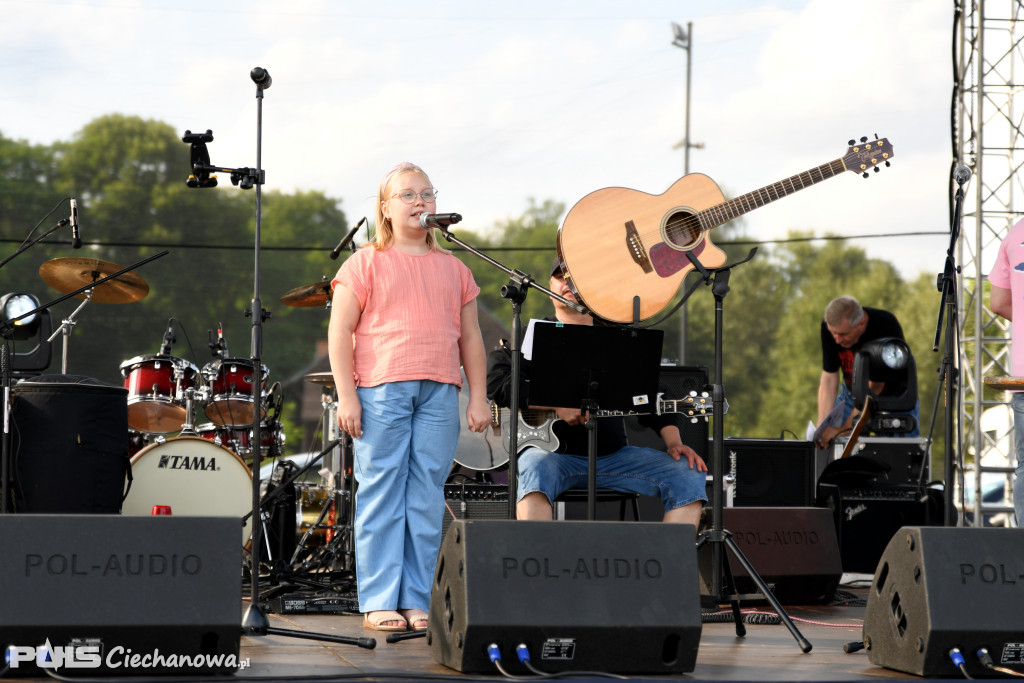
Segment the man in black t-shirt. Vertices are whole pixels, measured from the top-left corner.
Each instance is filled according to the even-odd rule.
[[[821,326],[822,358],[822,370],[818,392],[818,425],[822,422],[836,406],[843,405],[843,410],[838,425],[822,428],[816,444],[820,448],[828,447],[836,436],[850,429],[857,416],[851,391],[855,357],[865,343],[879,339],[893,337],[904,339],[901,325],[893,314],[885,310],[861,306],[854,297],[843,296],[833,300],[827,307]],[[869,381],[869,389],[878,396],[886,396],[887,388],[884,383]],[[919,426],[906,436],[913,437],[919,436]],[[913,412],[916,420],[919,409],[916,405]],[[842,370],[843,384],[838,380]]]

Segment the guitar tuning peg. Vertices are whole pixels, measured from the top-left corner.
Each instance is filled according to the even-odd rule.
[[[868,172],[864,172],[862,175],[863,178],[869,178],[869,174]]]
[[[885,161],[884,163],[886,167],[890,167],[891,165],[892,164],[888,161]]]
[[[692,417],[690,421],[693,425],[694,424],[698,423],[698,418],[696,417]]]
[[[876,173],[880,171],[880,168],[876,166],[873,169]]]
[[[851,138],[848,142],[849,145],[852,146],[856,144],[856,140],[852,139]]]
[[[864,136],[860,138],[860,142],[862,143],[867,142],[868,138],[865,136]]]
[[[876,134],[878,133],[874,134],[875,139],[878,140],[879,138],[878,134]]]

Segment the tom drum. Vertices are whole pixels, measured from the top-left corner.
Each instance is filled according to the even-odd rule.
[[[268,371],[267,366],[261,366],[260,377],[256,377],[253,364],[250,360],[240,359],[219,359],[204,366],[203,373],[210,385],[210,399],[204,408],[207,418],[215,424],[229,426],[243,426],[252,424],[254,415],[253,398],[254,387],[258,382],[262,396]],[[261,420],[265,415],[265,409],[260,414]]]
[[[183,390],[196,387],[199,374],[196,366],[182,359],[170,356],[146,355],[136,357],[121,364],[120,369],[124,388],[128,389],[128,416],[129,426],[138,432],[164,434],[180,431],[187,418]]]

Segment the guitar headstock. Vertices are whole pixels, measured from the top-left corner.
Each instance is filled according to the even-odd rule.
[[[893,147],[887,138],[879,139],[869,140],[865,137],[861,138],[859,142],[851,139],[847,153],[842,159],[846,170],[861,173],[866,179],[869,175],[868,170],[873,168],[876,173],[880,170],[880,165],[890,166],[889,160],[893,155]]]

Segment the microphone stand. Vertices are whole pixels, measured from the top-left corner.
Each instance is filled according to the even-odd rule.
[[[937,276],[937,286],[941,294],[932,352],[938,352],[943,331],[945,335],[945,343],[940,372],[942,378],[938,390],[945,394],[944,423],[945,433],[943,527],[957,526],[954,494],[957,480],[955,464],[959,453],[959,426],[954,432],[954,411],[959,405],[958,381],[959,377],[955,361],[956,355],[958,327],[957,294],[957,267],[955,263],[954,249],[959,239],[964,195],[964,185],[970,178],[956,174],[955,179],[958,185],[954,198],[954,207],[944,271]]]
[[[743,260],[711,270],[706,269],[690,251],[685,253],[702,276],[704,284],[711,286],[715,302],[715,339],[714,378],[712,388],[713,422],[712,475],[713,481],[711,526],[700,532],[696,546],[698,550],[706,544],[710,544],[711,558],[711,571],[710,590],[716,602],[731,601],[737,637],[745,636],[746,631],[741,619],[739,604],[744,597],[737,593],[725,549],[731,551],[794,638],[802,652],[809,653],[813,646],[799,631],[788,614],[749,560],[741,551],[731,533],[724,528],[723,506],[724,464],[724,430],[725,398],[723,380],[723,358],[724,300],[729,291],[731,269],[752,259],[756,252],[756,247]]]
[[[446,226],[436,226],[447,241],[457,244],[476,256],[510,276],[509,282],[500,289],[501,297],[508,299],[512,305],[513,315],[510,345],[511,357],[511,379],[509,420],[508,429],[510,430],[508,472],[509,518],[515,520],[515,508],[517,488],[517,458],[521,367],[520,346],[522,325],[521,320],[522,305],[531,287],[559,300],[574,310],[583,313],[587,310],[576,302],[570,301],[539,284],[530,275],[508,267],[450,233]]]
[[[208,176],[212,172],[229,172],[232,183],[243,189],[256,188],[253,295],[251,306],[244,314],[252,317],[251,349],[254,377],[252,396],[253,407],[252,438],[256,447],[253,464],[251,516],[253,520],[253,530],[250,543],[250,573],[251,589],[250,602],[243,616],[241,627],[244,634],[252,636],[281,635],[297,638],[355,645],[368,649],[376,648],[376,639],[336,636],[270,627],[269,621],[260,604],[259,590],[261,545],[259,455],[263,406],[262,385],[262,323],[271,317],[271,313],[263,309],[260,297],[261,265],[261,212],[262,186],[265,182],[265,174],[261,167],[262,137],[262,103],[264,89],[270,87],[272,80],[266,69],[256,66],[249,74],[256,86],[257,115],[256,168],[221,168],[208,164],[209,156],[205,144],[213,139],[212,132],[208,130],[205,135],[186,132],[182,140],[192,145],[192,164],[193,176],[188,180],[189,187],[216,187],[216,181]]]

